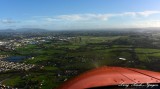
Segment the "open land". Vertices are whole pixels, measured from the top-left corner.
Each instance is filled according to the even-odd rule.
[[[159,68],[160,60],[160,39],[159,32],[146,31],[142,32],[110,31],[97,31],[89,32],[91,31],[86,32],[80,31],[78,32],[67,31],[63,32],[55,32],[35,33],[15,33],[17,32],[12,33],[8,32],[0,36],[0,57],[1,61],[0,72],[0,87],[10,88],[31,89],[50,89],[55,88],[61,84],[65,81],[78,75],[88,70],[103,66],[112,66],[129,67],[149,70],[154,71],[160,71],[160,66]],[[17,62],[8,61],[6,58],[10,57],[21,56],[26,57],[26,58]]]

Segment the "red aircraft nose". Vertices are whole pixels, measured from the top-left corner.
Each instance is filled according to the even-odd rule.
[[[160,73],[148,71],[147,70],[143,70],[131,68],[114,67],[108,67],[104,66],[106,67],[102,67],[91,70],[80,75],[68,81],[67,81],[59,87],[56,89],[83,89],[95,87],[108,86],[114,85],[129,84],[134,84],[139,83],[137,84],[148,83],[160,83]]]

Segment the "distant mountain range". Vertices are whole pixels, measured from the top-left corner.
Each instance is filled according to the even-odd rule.
[[[55,30],[56,31],[128,31],[139,32],[154,31],[160,31],[160,27],[150,27],[146,28],[115,28],[101,29],[89,29],[75,30]],[[38,28],[21,28],[17,29],[0,29],[0,32],[49,32],[54,30],[52,30],[50,30]]]

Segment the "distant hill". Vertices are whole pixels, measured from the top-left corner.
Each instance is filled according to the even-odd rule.
[[[14,32],[16,30],[12,29],[1,29],[0,32]]]
[[[19,28],[21,29],[16,29],[16,31],[21,32],[47,32],[49,30],[37,28]]]

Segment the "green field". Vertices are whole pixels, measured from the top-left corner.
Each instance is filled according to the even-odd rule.
[[[157,59],[160,59],[160,49],[156,49],[144,48],[136,48],[136,52],[139,58],[139,60],[144,61],[142,62],[146,62],[150,61],[150,58],[153,57]]]
[[[106,37],[86,36],[78,36],[68,41],[52,41],[47,43],[31,45],[27,45],[23,47],[18,48],[14,51],[12,55],[32,56],[32,57],[23,61],[25,63],[30,64],[34,64],[40,67],[35,70],[33,70],[27,71],[22,74],[21,72],[10,77],[3,81],[2,83],[13,87],[19,87],[23,88],[25,87],[29,87],[29,89],[37,89],[41,87],[41,89],[51,89],[56,87],[62,83],[67,79],[69,79],[75,76],[88,70],[102,66],[114,66],[129,67],[133,67],[143,69],[147,69],[151,70],[154,68],[151,66],[149,66],[149,63],[157,63],[159,62],[155,61],[160,59],[160,51],[159,49],[139,47],[140,46],[134,47],[135,45],[130,44],[130,42],[126,42],[129,36],[110,36]],[[127,61],[119,60],[119,58],[120,58],[125,58],[126,60]],[[124,41],[127,44],[123,44]],[[157,64],[158,65],[153,65],[155,66],[159,65]],[[68,71],[70,72],[65,72]]]

